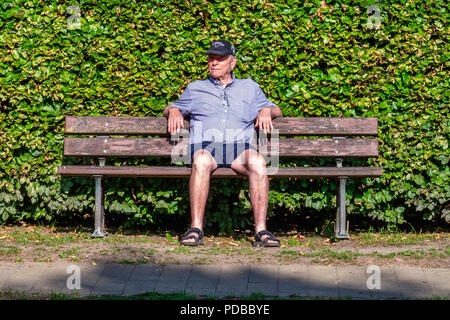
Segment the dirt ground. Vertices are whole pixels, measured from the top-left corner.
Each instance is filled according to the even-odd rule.
[[[347,265],[363,266],[372,264],[386,266],[413,266],[437,268],[450,268],[450,248],[449,244],[450,234],[445,232],[435,233],[379,233],[363,232],[351,234],[350,240],[337,240],[330,237],[294,232],[286,234],[275,234],[282,242],[281,248],[256,248],[252,246],[253,234],[249,231],[229,237],[218,237],[207,234],[204,239],[205,245],[197,247],[187,247],[178,245],[178,235],[170,232],[150,233],[146,234],[131,232],[110,231],[106,238],[90,238],[90,230],[66,229],[28,225],[18,226],[0,226],[0,261],[23,262],[54,262],[58,261],[99,263],[110,262],[129,264],[151,263],[156,264],[227,264],[234,263],[250,265],[255,264],[302,264]]]

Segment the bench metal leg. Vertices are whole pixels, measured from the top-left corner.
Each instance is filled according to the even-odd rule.
[[[104,215],[104,193],[102,180],[103,176],[101,175],[94,175],[95,181],[95,227],[94,231],[90,237],[101,237],[101,238],[106,236],[105,228]]]
[[[344,239],[349,239],[348,230],[347,231],[346,210],[346,178],[339,178],[339,185],[337,195],[337,212],[336,216],[335,235],[337,238]]]

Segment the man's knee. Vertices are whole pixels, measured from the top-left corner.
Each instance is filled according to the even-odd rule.
[[[214,159],[211,154],[207,151],[202,149],[195,152],[193,158],[192,168],[195,170],[202,171],[207,171],[209,172],[216,168],[217,166]]]
[[[263,156],[257,152],[253,152],[249,154],[249,158],[247,166],[250,173],[261,175],[265,175],[266,173],[266,162]]]

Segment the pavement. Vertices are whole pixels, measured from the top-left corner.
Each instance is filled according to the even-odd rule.
[[[216,297],[221,298],[245,296],[257,293],[272,297],[286,298],[290,296],[354,299],[413,299],[450,298],[450,273],[448,268],[442,268],[355,266],[294,265],[250,265],[232,264],[210,265],[167,265],[145,264],[86,263],[54,262],[48,263],[0,262],[0,292],[10,292],[32,294],[44,294],[55,293],[74,294],[79,297],[108,295],[131,296],[147,292],[168,293],[182,292],[200,297]]]

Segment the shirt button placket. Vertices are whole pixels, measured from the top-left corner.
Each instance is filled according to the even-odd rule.
[[[223,137],[225,137],[226,118],[226,113],[228,108],[226,98],[226,94],[225,89],[222,89],[221,95],[222,101],[222,105],[224,109],[224,112],[223,117],[221,123],[221,125]]]

